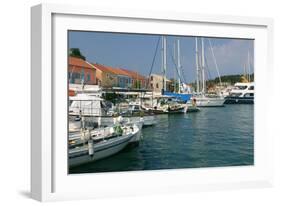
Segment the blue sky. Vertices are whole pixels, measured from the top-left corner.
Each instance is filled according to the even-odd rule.
[[[101,32],[69,31],[69,48],[79,48],[82,53],[86,58],[87,61],[94,63],[98,63],[114,67],[119,67],[137,71],[143,75],[148,77],[159,36],[159,35],[108,33]],[[248,63],[248,51],[250,55],[250,71],[253,72],[253,64],[254,40],[218,38],[205,38],[205,54],[208,68],[208,74],[210,79],[217,77],[217,73],[215,68],[214,59],[211,52],[211,48],[209,44],[209,40],[211,42],[218,67],[221,75],[234,74],[242,74],[244,70],[244,65]],[[167,36],[167,75],[170,79],[175,76],[176,72],[172,59],[174,43],[178,38],[180,40],[181,56],[181,61],[184,78],[187,83],[195,81],[196,76],[195,51],[195,37],[185,36]],[[160,42],[152,71],[152,73],[161,74],[161,40]]]

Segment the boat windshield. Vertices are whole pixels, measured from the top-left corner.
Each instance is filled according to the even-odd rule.
[[[247,86],[235,86],[234,90],[235,89],[240,90],[244,90],[247,89]]]
[[[230,96],[233,97],[238,97],[242,95],[242,93],[231,93]]]
[[[244,93],[244,97],[254,97],[254,93],[246,93],[245,95]]]

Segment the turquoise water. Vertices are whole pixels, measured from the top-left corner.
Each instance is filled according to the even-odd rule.
[[[91,163],[83,165],[70,169],[69,173],[83,173],[144,170],[168,169],[187,168],[210,167],[233,166],[250,165],[254,165],[254,105],[227,105],[222,108],[202,108],[200,112],[196,113],[184,114],[162,115],[157,116],[158,124],[152,127],[143,128],[142,133],[142,139],[139,145],[135,147],[129,147],[117,154],[108,158]]]

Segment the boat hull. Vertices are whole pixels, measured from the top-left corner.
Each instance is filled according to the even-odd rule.
[[[199,107],[223,107],[224,105],[225,100],[222,98],[196,98],[196,106]]]
[[[224,104],[254,104],[254,98],[250,98],[238,97],[226,97],[225,100]]]
[[[116,139],[107,141],[95,144],[94,147],[94,151],[93,155],[89,155],[89,152],[87,144],[83,149],[75,151],[74,152],[70,150],[69,153],[69,162],[68,160],[69,167],[73,167],[87,163],[96,161],[113,155],[119,152],[124,149],[135,136],[139,134],[139,130],[136,130],[138,131],[132,134],[119,137]]]
[[[134,136],[129,142],[129,144],[133,145],[137,144],[135,145],[138,145],[140,140],[141,140],[141,131],[143,126],[143,122],[141,121],[138,121],[134,122],[135,126],[138,127],[139,131],[138,133],[134,135]]]
[[[152,109],[151,111],[155,114],[173,114],[184,113],[186,112],[186,108],[187,107],[183,106],[182,107],[174,109],[170,109],[169,111],[169,109],[165,110],[159,109]]]
[[[188,106],[186,110],[186,113],[197,112],[201,111],[200,110],[197,106]]]
[[[155,125],[157,122],[155,116],[156,115],[147,115],[149,116],[144,116],[143,119],[144,120],[143,123],[143,127],[146,127]]]

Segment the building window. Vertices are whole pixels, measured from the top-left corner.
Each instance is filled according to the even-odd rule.
[[[82,68],[81,73],[81,80],[85,81],[85,73],[84,68]]]
[[[90,82],[91,80],[90,74],[87,74],[87,81]]]
[[[151,87],[153,90],[153,84],[151,82]]]
[[[158,83],[156,83],[156,87],[158,90],[159,86]]]
[[[151,75],[150,80],[153,81],[153,76],[152,77]]]
[[[69,73],[70,84],[71,83],[75,83],[80,82],[80,77],[81,77],[80,73],[72,72],[73,73]]]

